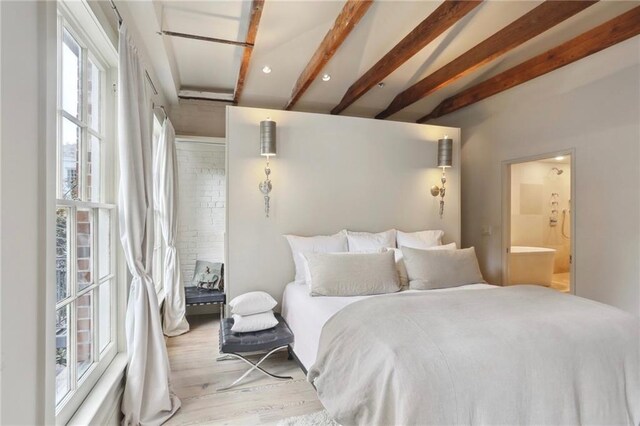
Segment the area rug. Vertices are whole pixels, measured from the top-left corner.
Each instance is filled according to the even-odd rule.
[[[278,422],[277,426],[340,426],[340,424],[331,419],[328,414],[326,410],[322,410],[317,412],[300,416],[292,417],[282,420]]]

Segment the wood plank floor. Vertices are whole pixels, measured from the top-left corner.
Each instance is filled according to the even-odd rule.
[[[276,380],[255,371],[240,384],[230,390],[218,392],[216,389],[231,383],[249,368],[248,364],[238,360],[215,361],[219,355],[218,342],[219,318],[214,315],[199,315],[188,318],[192,330],[181,336],[166,339],[172,373],[172,384],[174,390],[182,402],[182,407],[165,425],[249,425],[276,424],[280,419],[316,412],[323,408],[313,387],[307,382],[304,374],[294,360],[288,360],[286,351],[275,354],[261,365],[274,374],[293,376],[294,380],[286,381]]]

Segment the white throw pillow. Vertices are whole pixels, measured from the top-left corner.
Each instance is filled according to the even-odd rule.
[[[273,311],[269,311],[257,314],[244,316],[235,314],[233,317],[234,323],[231,329],[232,332],[237,333],[243,333],[260,331],[272,328],[278,324],[278,320],[274,317]]]
[[[399,277],[395,265],[393,252],[387,251],[383,253],[311,253],[305,254],[308,264],[311,277],[310,292],[311,296],[354,296],[389,293],[399,291],[400,287]]]
[[[304,265],[300,256],[301,253],[309,253],[348,252],[348,245],[346,232],[344,230],[330,236],[320,236],[304,237],[292,235],[284,235],[290,245],[295,268],[295,279],[296,283],[302,283],[306,282]]]
[[[432,247],[442,245],[442,238],[445,232],[441,230],[427,230],[416,232],[406,233],[401,231],[397,231],[396,240],[397,238],[397,247],[406,247],[420,249],[426,249]]]
[[[397,248],[390,248],[394,253],[396,266],[399,276],[401,286],[405,287],[409,286],[409,280],[407,270],[404,261],[402,250]],[[449,244],[431,247],[425,250],[456,250],[457,246],[455,242]]]
[[[277,301],[272,296],[265,292],[261,291],[256,291],[250,292],[238,296],[229,302],[229,306],[231,307],[231,313],[245,316],[246,315],[251,315],[270,311],[277,305]]]
[[[424,250],[401,247],[409,279],[410,289],[423,290],[455,287],[463,285],[485,282],[482,276],[473,247],[459,250]]]
[[[347,231],[348,247],[349,252],[358,252],[363,253],[376,252],[380,252],[381,249],[395,247],[396,243],[396,231],[392,229],[379,233],[357,232]]]

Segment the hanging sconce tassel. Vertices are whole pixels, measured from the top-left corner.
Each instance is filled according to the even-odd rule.
[[[276,123],[268,118],[267,120],[260,122],[260,151],[261,155],[266,157],[266,166],[264,170],[266,177],[259,185],[259,191],[264,195],[265,217],[269,218],[270,206],[270,193],[272,189],[272,184],[270,180],[271,169],[269,164],[270,156],[276,156]]]

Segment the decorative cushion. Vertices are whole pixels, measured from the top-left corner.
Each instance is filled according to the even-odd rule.
[[[234,298],[229,304],[231,308],[231,313],[246,316],[270,311],[277,305],[277,301],[269,294],[263,291],[256,291],[245,293]]]
[[[240,333],[255,332],[269,329],[277,325],[278,322],[271,310],[270,311],[246,316],[235,314],[233,315],[234,323],[231,330],[235,333]]]
[[[344,230],[330,236],[320,236],[304,237],[292,235],[284,235],[290,246],[295,267],[295,283],[306,283],[304,265],[300,254],[304,253],[313,252],[327,253],[330,252],[348,252],[348,245],[346,233]]]
[[[438,246],[442,244],[442,238],[445,232],[441,230],[429,230],[407,233],[398,230],[396,236],[398,248],[403,247],[407,247],[419,249],[426,249],[434,246]]]
[[[305,253],[311,278],[310,295],[315,296],[350,296],[379,294],[400,291],[400,284],[398,274],[395,267],[394,254],[390,250],[383,253]]]
[[[454,287],[469,284],[485,282],[482,276],[473,247],[459,250],[423,250],[401,247],[408,275],[411,289],[423,290]]]
[[[369,253],[374,252],[380,252],[381,249],[388,248],[392,248],[396,246],[396,231],[393,229],[378,233],[359,232],[347,231],[348,247],[349,252]]]
[[[282,346],[288,345],[294,341],[294,336],[280,315],[276,314],[276,318],[278,322],[276,326],[267,330],[250,333],[233,333],[231,330],[234,324],[233,318],[226,318],[222,320],[220,328],[220,336],[219,341],[221,353],[225,353],[238,352],[236,353],[270,350]]]
[[[407,270],[404,261],[403,255],[401,249],[396,249],[392,248],[391,250],[394,252],[395,260],[401,286],[405,287],[409,285],[409,280]],[[458,247],[455,242],[449,244],[431,247],[426,250],[454,250]]]

